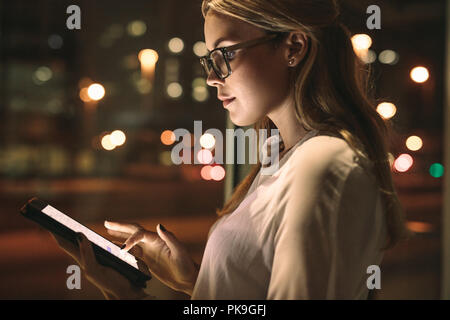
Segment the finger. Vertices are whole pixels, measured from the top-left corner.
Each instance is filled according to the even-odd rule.
[[[144,232],[140,230],[139,230],[127,239],[124,244],[124,248],[121,250],[127,251],[134,247],[137,244],[144,238]]]
[[[141,229],[143,228],[138,225],[138,224],[125,223],[121,223],[109,221],[105,221],[104,224],[105,227],[112,230],[131,234],[135,233]]]
[[[135,245],[135,246],[131,248],[128,252],[134,256],[139,258],[142,259],[143,259],[143,251],[142,247],[138,246],[140,245]]]
[[[177,238],[171,232],[166,230],[161,224],[158,224],[157,228],[157,232],[160,237],[166,244],[172,252],[178,252],[181,245]]]
[[[109,229],[107,229],[107,233],[114,237],[121,239],[124,241],[129,238],[132,234],[133,233],[127,233],[113,230]]]

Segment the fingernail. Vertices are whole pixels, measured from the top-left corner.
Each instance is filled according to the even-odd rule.
[[[124,243],[120,248],[121,250],[125,248],[126,244]]]
[[[166,232],[167,231],[165,227],[161,224],[160,225],[160,229],[164,232]]]

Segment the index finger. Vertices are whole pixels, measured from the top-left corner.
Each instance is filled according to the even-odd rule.
[[[133,234],[140,230],[139,226],[135,224],[126,223],[122,223],[109,221],[105,221],[104,224],[104,226],[108,229],[112,230],[126,233]]]

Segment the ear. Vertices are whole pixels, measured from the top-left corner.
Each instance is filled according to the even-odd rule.
[[[308,39],[304,33],[300,31],[291,31],[285,40],[286,48],[285,56],[286,62],[287,67],[294,67],[298,65],[304,58],[308,50]]]

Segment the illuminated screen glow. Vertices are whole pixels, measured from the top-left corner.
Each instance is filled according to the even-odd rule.
[[[80,232],[84,234],[89,240],[105,250],[109,252],[130,265],[139,270],[135,257],[126,251],[122,251],[118,246],[111,242],[69,217],[58,210],[49,205],[47,205],[42,211],[43,213],[57,221],[72,230],[76,232]]]

